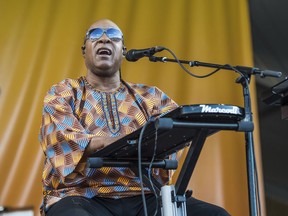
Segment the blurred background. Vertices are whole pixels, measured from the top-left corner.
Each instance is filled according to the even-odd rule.
[[[39,215],[39,207],[42,201],[42,189],[41,179],[44,155],[38,141],[38,133],[41,121],[41,115],[44,95],[52,85],[66,78],[75,78],[87,74],[80,49],[86,31],[93,22],[102,18],[108,18],[115,22],[123,31],[127,49],[138,49],[156,46],[163,46],[172,50],[182,60],[246,66],[283,72],[282,78],[262,78],[253,76],[250,85],[254,123],[254,144],[257,167],[262,216],[288,215],[288,175],[286,170],[288,146],[287,120],[281,120],[281,107],[264,104],[262,93],[281,81],[288,75],[287,48],[288,33],[285,27],[288,4],[285,0],[166,0],[44,0],[0,0],[0,172],[0,206],[19,208],[32,207],[35,215]],[[189,185],[195,197],[222,206],[235,216],[249,215],[249,207],[244,133],[230,131],[221,131],[207,139]],[[158,86],[179,104],[231,104],[243,107],[243,98],[241,85],[235,83],[238,75],[232,71],[222,70],[214,75],[204,79],[193,78],[186,73],[175,63],[153,63],[144,58],[134,63],[123,60],[122,75],[126,81]],[[213,69],[197,67],[187,67],[192,72],[202,76]],[[161,52],[156,55],[173,58],[168,52]]]
[[[250,16],[253,46],[254,66],[261,68],[269,68],[275,70],[282,71],[283,75],[281,79],[276,79],[268,78],[262,79],[258,77],[256,79],[258,111],[261,139],[262,160],[265,191],[267,215],[288,215],[288,175],[286,166],[288,163],[287,151],[288,153],[288,124],[287,120],[281,120],[281,109],[277,106],[268,106],[262,101],[267,97],[266,92],[271,92],[270,88],[288,76],[288,64],[287,60],[288,54],[288,45],[287,41],[288,33],[287,28],[283,27],[284,23],[288,18],[287,10],[288,8],[288,2],[281,0],[272,1],[266,0],[250,0]]]

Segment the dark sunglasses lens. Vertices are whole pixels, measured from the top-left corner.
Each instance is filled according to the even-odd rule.
[[[99,28],[94,28],[96,29],[92,29],[89,33],[89,38],[92,40],[96,40],[100,38],[103,34],[104,30],[103,32],[103,29]]]
[[[107,35],[111,40],[118,41],[122,40],[122,34],[120,30],[113,28],[109,28],[111,29],[107,29],[106,33]]]
[[[100,39],[105,32],[108,37],[109,38],[114,41],[118,41],[122,40],[122,34],[120,30],[114,28],[110,28],[106,30],[105,30],[101,28],[96,28],[89,31],[89,39],[93,41]]]

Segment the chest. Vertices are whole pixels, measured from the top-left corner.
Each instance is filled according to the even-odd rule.
[[[147,104],[143,101],[137,101],[137,98],[126,91],[121,91],[112,93],[91,91],[80,94],[78,94],[75,101],[72,105],[73,112],[87,132],[103,136],[117,136],[120,134],[128,134],[134,131],[145,124],[146,120],[145,114],[143,110],[147,110]]]

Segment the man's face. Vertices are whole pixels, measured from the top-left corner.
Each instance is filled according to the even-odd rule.
[[[110,77],[116,74],[119,70],[122,62],[123,56],[122,52],[123,50],[123,44],[122,40],[117,41],[117,40],[110,39],[105,32],[99,39],[93,40],[87,39],[85,43],[86,48],[84,56],[87,69],[97,76],[104,77]],[[91,26],[88,31],[95,28],[100,28],[106,30],[110,28],[114,28],[120,30],[116,24],[111,21],[107,20],[100,20]]]

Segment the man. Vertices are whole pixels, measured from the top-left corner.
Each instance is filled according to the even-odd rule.
[[[156,116],[172,110],[177,107],[176,103],[156,87],[130,83],[120,80],[120,67],[126,51],[122,33],[118,26],[110,20],[103,19],[94,23],[87,32],[82,50],[88,74],[77,79],[66,79],[52,87],[48,92],[44,100],[42,123],[39,139],[46,157],[43,174],[43,204],[41,208],[42,215],[70,215],[92,216],[119,215],[144,215],[139,177],[128,168],[118,167],[106,167],[95,169],[87,167],[87,157],[93,153],[143,126],[151,116]],[[192,198],[187,201],[188,215],[198,212],[208,216],[207,212],[216,212],[210,215],[227,215],[225,210],[207,203]],[[149,189],[145,187],[148,215],[153,215],[156,209],[155,198]],[[153,174],[156,179],[163,185],[170,180],[167,171],[162,170]],[[157,215],[161,215],[160,208]]]

